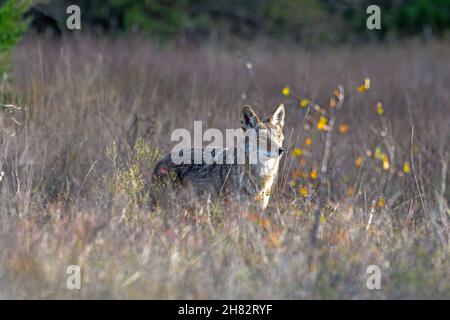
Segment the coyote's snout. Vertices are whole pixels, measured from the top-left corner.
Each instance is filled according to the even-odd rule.
[[[176,155],[172,154],[167,155],[156,164],[152,177],[152,184],[161,186],[170,183],[183,187],[190,185],[196,192],[221,197],[231,196],[239,201],[248,201],[257,202],[263,209],[267,207],[272,189],[278,170],[279,162],[284,150],[282,144],[284,138],[283,131],[285,113],[284,106],[280,105],[269,119],[261,121],[249,105],[242,108],[241,121],[242,135],[234,148],[214,149],[191,148],[179,150]],[[178,162],[173,159],[188,155],[190,161]],[[201,155],[202,163],[194,162],[194,157]]]

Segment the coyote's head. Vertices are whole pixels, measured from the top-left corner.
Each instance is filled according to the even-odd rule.
[[[246,153],[252,153],[257,155],[259,162],[279,158],[283,153],[282,143],[284,139],[283,130],[285,113],[284,106],[280,105],[268,119],[261,121],[249,105],[243,107],[241,115],[242,116],[241,125],[246,137],[245,142],[245,149]]]

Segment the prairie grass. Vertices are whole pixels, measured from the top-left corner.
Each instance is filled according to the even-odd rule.
[[[411,41],[388,45],[377,44],[308,50],[294,45],[261,42],[248,45],[211,43],[198,47],[176,44],[163,47],[141,39],[102,39],[82,37],[58,40],[27,38],[15,52],[14,85],[1,85],[0,100],[0,298],[144,298],[148,299],[203,298],[333,299],[450,298],[450,213],[449,208],[450,90],[449,43]],[[260,115],[269,115],[280,102],[286,105],[285,154],[269,207],[265,212],[230,201],[215,205],[168,194],[170,204],[152,211],[143,206],[153,189],[147,183],[156,160],[171,147],[170,134],[176,128],[192,129],[194,120],[202,120],[206,128],[238,128],[241,106],[251,104]],[[81,266],[82,290],[66,290],[67,266]],[[369,290],[366,285],[368,265],[379,265],[382,275],[381,290]],[[341,108],[336,109],[338,85],[342,85],[345,95]],[[322,171],[325,156],[328,170]]]

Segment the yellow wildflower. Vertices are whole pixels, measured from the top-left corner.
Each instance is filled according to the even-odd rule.
[[[410,173],[410,165],[409,161],[405,161],[403,167],[404,174],[405,173],[407,174]]]
[[[301,99],[300,102],[300,107],[304,108],[308,106],[310,102],[310,100],[305,98],[306,99]]]
[[[289,96],[290,94],[290,87],[288,86],[286,86],[282,88],[282,94],[286,96]]]
[[[383,160],[383,168],[384,170],[388,170],[390,167],[389,161],[387,157],[386,156]]]
[[[321,116],[319,119],[319,121],[317,125],[317,128],[320,130],[326,130],[328,128],[327,123],[328,123],[328,119],[324,116]]]
[[[378,160],[385,161],[383,160],[387,159],[387,155],[383,152],[382,152],[380,147],[377,147],[375,150],[374,157]]]
[[[308,188],[304,186],[303,186],[299,188],[299,191],[300,195],[305,196],[309,195],[308,194]]]
[[[365,92],[365,91],[370,89],[371,85],[371,83],[370,78],[365,78],[364,81],[364,83],[358,86],[357,91],[363,93],[361,92]]]
[[[384,114],[384,110],[383,105],[381,102],[377,102],[376,109],[377,114],[381,116],[382,115]]]
[[[301,156],[303,152],[302,151],[300,148],[294,148],[293,150],[293,154],[296,158],[297,157]]]

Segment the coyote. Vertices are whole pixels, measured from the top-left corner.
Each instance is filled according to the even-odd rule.
[[[256,202],[261,209],[265,209],[268,204],[272,188],[277,175],[280,160],[284,150],[282,144],[284,138],[283,131],[285,112],[284,106],[280,105],[268,120],[261,121],[250,106],[244,106],[241,113],[241,121],[242,135],[234,148],[218,148],[206,150],[208,148],[190,148],[181,150],[181,156],[185,152],[190,153],[191,162],[178,164],[174,162],[173,154],[169,154],[157,163],[153,172],[151,181],[152,185],[160,185],[174,184],[180,187],[191,186],[196,193],[207,194],[218,198],[225,197],[231,197],[240,201]],[[193,160],[200,152],[204,161],[196,165]],[[255,139],[245,138],[250,131]],[[257,156],[255,161],[251,161],[252,154]]]

